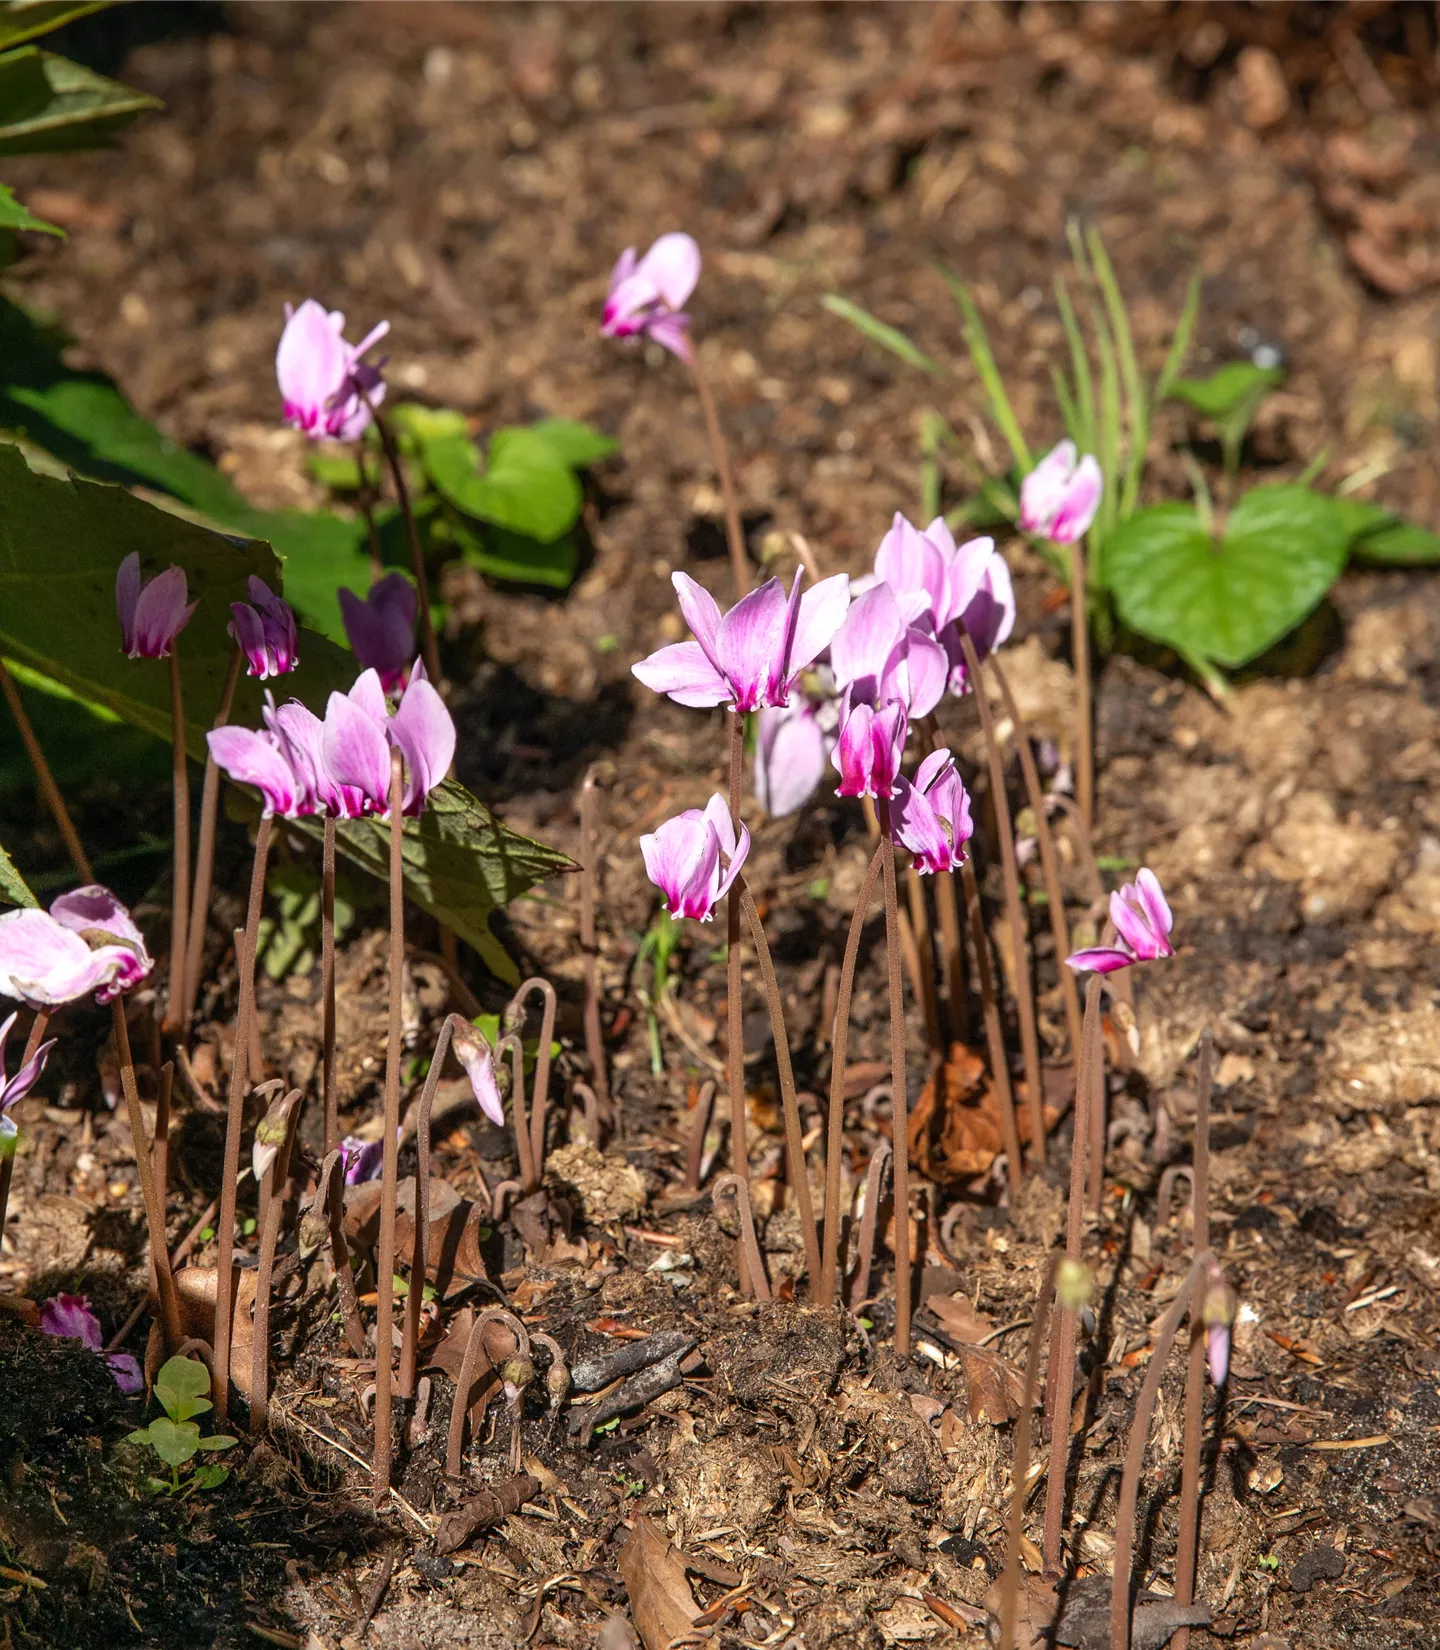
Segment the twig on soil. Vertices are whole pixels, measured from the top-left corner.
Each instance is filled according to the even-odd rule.
[[[512,1515],[540,1492],[540,1481],[528,1473],[521,1472],[514,1475],[493,1488],[484,1490],[441,1518],[435,1532],[434,1549],[441,1556],[457,1551],[477,1534],[498,1524],[506,1517]]]

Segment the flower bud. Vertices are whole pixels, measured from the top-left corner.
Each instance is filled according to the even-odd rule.
[[[318,1251],[327,1240],[329,1229],[328,1222],[322,1213],[315,1210],[308,1210],[299,1221],[297,1237],[299,1250],[303,1258],[307,1259]]]
[[[506,1401],[514,1404],[527,1387],[535,1380],[536,1369],[530,1358],[522,1354],[518,1354],[504,1361],[500,1370]]]
[[[1089,1301],[1093,1292],[1093,1278],[1088,1268],[1072,1258],[1066,1256],[1057,1268],[1055,1285],[1057,1298],[1064,1309],[1071,1312],[1079,1312]]]

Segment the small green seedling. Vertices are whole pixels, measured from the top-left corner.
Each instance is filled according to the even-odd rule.
[[[193,1466],[184,1480],[179,1472],[201,1452],[219,1453],[235,1445],[238,1439],[228,1435],[201,1436],[200,1428],[193,1418],[213,1409],[207,1394],[212,1386],[209,1372],[201,1361],[176,1355],[163,1365],[155,1381],[154,1395],[167,1413],[128,1435],[128,1442],[149,1446],[170,1469],[170,1479],[148,1477],[147,1486],[153,1493],[185,1496],[197,1489],[214,1489],[229,1476],[228,1468],[209,1460]]]

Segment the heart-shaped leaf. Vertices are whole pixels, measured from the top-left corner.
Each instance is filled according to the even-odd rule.
[[[1236,668],[1252,660],[1301,622],[1320,602],[1343,567],[1350,536],[1334,500],[1297,486],[1256,488],[1242,498],[1231,515],[1224,537],[1218,544],[1191,507],[1169,503],[1138,512],[1116,530],[1105,545],[1106,582],[1114,594],[1120,615],[1134,630],[1194,657]]]
[[[1236,410],[1247,400],[1261,396],[1284,381],[1284,371],[1277,367],[1260,367],[1248,361],[1233,361],[1224,364],[1206,378],[1181,378],[1172,383],[1170,397],[1183,401],[1205,416],[1218,421]]]
[[[458,509],[478,519],[543,542],[555,541],[568,531],[579,516],[583,495],[577,476],[544,435],[535,430],[516,427],[495,432],[483,471],[477,450],[465,437],[449,436],[425,444],[425,465],[436,487]]]
[[[172,1468],[181,1466],[193,1457],[198,1447],[200,1435],[198,1426],[192,1421],[175,1422],[168,1417],[160,1417],[150,1423],[147,1433],[147,1441],[164,1463]]]

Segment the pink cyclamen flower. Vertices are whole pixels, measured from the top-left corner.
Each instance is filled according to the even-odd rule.
[[[410,664],[415,655],[415,630],[419,600],[414,586],[406,576],[396,571],[375,583],[364,599],[344,587],[337,591],[347,638],[362,668],[377,670],[383,689],[388,695],[404,686]]]
[[[121,562],[116,581],[116,607],[122,633],[122,648],[129,658],[167,658],[175,638],[187,625],[198,603],[187,603],[188,591],[185,569],[174,565],[148,580],[142,580],[139,554],[133,551]]]
[[[649,880],[663,892],[671,916],[709,921],[718,902],[729,891],[749,852],[750,834],[742,822],[737,839],[725,799],[717,792],[703,810],[690,809],[662,823],[653,834],[641,836],[640,846]]]
[[[485,1116],[498,1127],[504,1125],[504,1107],[497,1080],[493,1049],[488,1039],[478,1027],[457,1017],[452,1029],[452,1047],[469,1080],[474,1097]]]
[[[208,748],[217,765],[232,781],[254,787],[261,792],[263,815],[292,818],[310,810],[304,807],[305,791],[273,731],[224,726],[210,730],[206,736]]]
[[[357,439],[371,423],[371,406],[379,406],[386,389],[377,367],[360,361],[362,356],[389,332],[389,321],[382,321],[355,347],[343,339],[344,315],[340,312],[328,312],[314,299],[307,299],[296,308],[286,305],[286,323],[276,354],[276,370],[286,421],[312,438]]]
[[[131,915],[108,889],[92,884],[55,899],[48,913],[27,908],[0,914],[0,995],[16,998],[35,1008],[59,1006],[94,991],[98,1003],[105,1004],[145,980],[154,965]]]
[[[17,1125],[6,1115],[9,1108],[27,1095],[41,1076],[51,1051],[55,1047],[56,1039],[50,1039],[39,1046],[30,1060],[22,1064],[14,1078],[6,1079],[5,1049],[8,1036],[16,1021],[17,1013],[13,1012],[0,1026],[0,1161],[12,1154],[18,1134]]]
[[[231,603],[232,622],[228,629],[247,659],[247,675],[263,680],[294,670],[298,664],[297,629],[293,611],[283,599],[273,593],[263,579],[251,574],[246,585],[250,603]]]
[[[1219,1388],[1225,1384],[1228,1373],[1231,1345],[1231,1332],[1229,1324],[1217,1323],[1206,1328],[1206,1355],[1209,1372],[1214,1385]]]
[[[296,815],[327,814],[340,819],[359,818],[366,812],[365,797],[357,788],[337,783],[326,766],[323,753],[324,723],[296,699],[277,707],[269,701],[263,713],[267,729],[273,737],[277,749],[288,764],[296,785]]]
[[[1103,494],[1103,475],[1093,454],[1078,457],[1075,442],[1063,439],[1021,482],[1019,527],[1063,546],[1079,541],[1092,524]]]
[[[908,715],[918,720],[931,713],[945,693],[949,665],[943,645],[917,625],[906,623],[897,594],[886,581],[873,585],[850,604],[830,643],[830,659],[837,686],[848,693],[851,702],[875,706],[897,700],[905,704]]]
[[[419,814],[429,793],[443,780],[453,759],[456,739],[453,719],[418,662],[393,717],[374,669],[363,672],[347,695],[331,693],[322,733],[321,754],[328,773],[339,785],[352,786],[360,793],[369,812],[387,813],[389,806],[391,748],[400,749],[406,765],[402,809],[408,815]]]
[[[383,1139],[367,1141],[353,1135],[342,1138],[340,1149],[344,1172],[344,1183],[348,1186],[372,1181],[381,1175],[383,1164],[384,1144]]]
[[[1152,961],[1174,956],[1174,950],[1168,939],[1173,923],[1173,916],[1156,877],[1148,868],[1141,868],[1134,884],[1127,884],[1110,895],[1110,916],[1117,932],[1115,945],[1081,949],[1065,960],[1074,970],[1108,973],[1142,961]]]
[[[755,797],[772,817],[782,817],[798,810],[807,801],[825,776],[836,740],[838,705],[833,692],[817,695],[797,689],[786,706],[761,708],[758,715],[754,776]]]
[[[46,1300],[41,1309],[39,1327],[43,1333],[56,1338],[77,1340],[94,1353],[103,1355],[103,1337],[99,1321],[85,1296],[63,1294]],[[121,1392],[127,1395],[137,1395],[144,1387],[144,1378],[136,1358],[131,1354],[114,1353],[105,1355],[105,1360]]]
[[[897,784],[891,812],[893,834],[911,854],[914,868],[918,874],[953,871],[966,860],[965,844],[973,833],[969,796],[948,749],[940,749],[928,756],[920,766],[913,782],[901,777]]]
[[[679,231],[661,235],[638,261],[634,247],[626,248],[614,266],[602,319],[602,334],[607,337],[647,336],[687,362],[692,358],[688,332],[691,317],[682,312],[698,281],[701,269],[701,254],[693,237]]]
[[[894,795],[909,729],[909,721],[904,701],[897,699],[877,710],[867,702],[851,703],[848,695],[842,700],[839,736],[830,760],[842,777],[836,792],[839,796],[866,796],[887,799]]]
[[[848,581],[844,575],[832,575],[801,595],[801,572],[797,572],[788,600],[779,578],[772,578],[723,614],[709,592],[682,572],[671,575],[682,611],[696,639],[664,647],[632,667],[632,674],[645,685],[683,705],[701,707],[729,704],[741,712],[786,705],[795,679],[831,642],[849,606]]]

